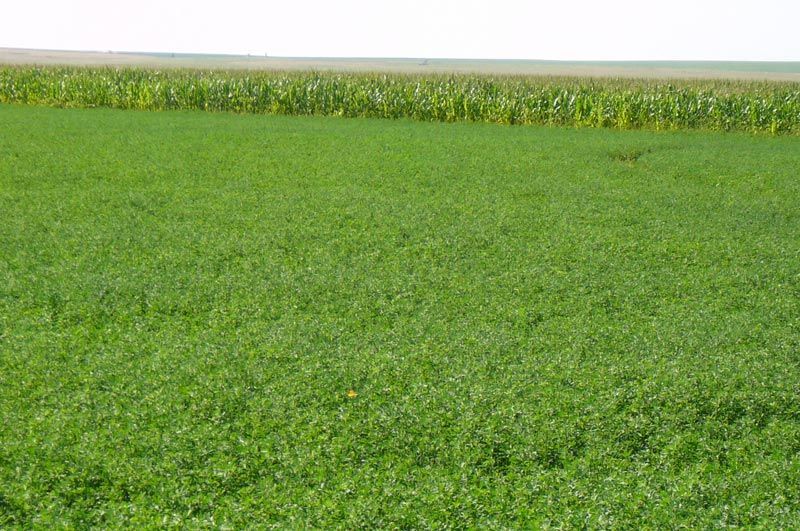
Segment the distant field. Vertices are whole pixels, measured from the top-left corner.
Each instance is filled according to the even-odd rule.
[[[431,59],[417,58],[289,58],[280,57],[189,54],[55,51],[0,48],[0,64],[78,65],[91,66],[135,66],[165,68],[237,69],[272,70],[325,70],[356,72],[431,73],[473,73],[507,75],[532,75],[592,77],[722,79],[800,81],[800,62],[632,61],[566,61],[510,60]]]
[[[800,528],[800,191],[798,138],[688,132],[641,132],[195,112],[62,109],[0,105],[0,493],[0,528],[226,527],[335,528]]]

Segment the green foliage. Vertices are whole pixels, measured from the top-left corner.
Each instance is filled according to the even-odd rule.
[[[406,118],[429,121],[468,121],[513,124],[533,124],[630,129],[698,129],[779,133],[800,133],[800,84],[775,82],[603,80],[564,78],[390,75],[367,74],[246,72],[166,70],[6,67],[0,69],[0,102],[38,104],[69,107],[106,107],[153,110],[188,109],[296,115],[327,115],[357,117]]]
[[[150,113],[109,110],[70,110],[0,105],[0,491],[0,528],[520,528],[800,528],[800,194],[798,138],[739,134],[621,131],[177,112]]]

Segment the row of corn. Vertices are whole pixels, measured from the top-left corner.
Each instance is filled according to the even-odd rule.
[[[699,129],[799,134],[800,130],[800,83],[779,82],[607,80],[594,79],[464,75],[398,75],[374,74],[245,72],[58,67],[1,67],[0,72],[0,103],[17,103],[72,107],[106,107],[149,110],[188,109],[297,115],[330,115],[354,117],[405,118],[432,121],[465,121],[598,127],[664,129]]]

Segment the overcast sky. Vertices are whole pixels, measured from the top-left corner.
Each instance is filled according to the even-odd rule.
[[[5,0],[0,10],[0,47],[90,50],[186,52],[331,57],[500,58],[570,60],[800,60],[800,0],[573,0],[555,1],[489,0],[402,0],[279,1],[127,0]]]

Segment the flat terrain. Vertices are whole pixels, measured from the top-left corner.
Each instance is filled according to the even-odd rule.
[[[698,133],[656,133],[331,118],[105,110],[64,110],[3,105],[0,109],[0,484],[0,527],[221,525],[274,524],[281,527],[620,527],[800,527],[800,184],[798,138]]]
[[[508,75],[641,78],[658,79],[724,79],[800,81],[800,62],[725,62],[703,61],[568,61],[512,60],[438,59],[410,58],[292,58],[264,56],[113,52],[88,52],[0,48],[0,64],[38,65],[116,66],[158,68],[239,69],[290,71],[301,70],[430,74],[465,73]]]

